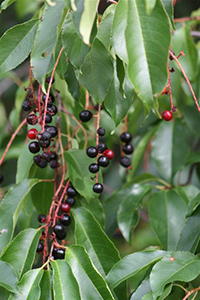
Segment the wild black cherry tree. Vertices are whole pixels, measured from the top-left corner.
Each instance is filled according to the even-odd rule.
[[[196,11],[189,17],[173,20],[174,0],[129,0],[111,1],[102,16],[102,1],[96,0],[47,0],[33,2],[33,17],[28,21],[10,28],[0,39],[0,68],[1,78],[12,78],[18,85],[15,101],[8,119],[1,103],[1,167],[0,240],[0,299],[39,299],[43,300],[114,299],[146,299],[200,299],[200,261],[199,257],[200,209],[200,173],[199,98],[200,94],[199,45],[197,38],[200,12]],[[14,69],[28,59],[30,63],[29,75],[24,74],[23,80],[18,78]],[[8,181],[9,174],[15,172],[14,163],[17,159],[16,184]],[[144,241],[137,251],[123,251],[132,242],[136,250],[139,239]],[[1,5],[1,13],[10,5],[16,0],[4,0]],[[26,3],[19,0],[15,4],[27,11]],[[140,228],[145,226],[148,230],[146,236]],[[5,169],[10,160],[14,166]],[[153,230],[155,237],[148,238]],[[133,232],[140,234],[138,240]]]

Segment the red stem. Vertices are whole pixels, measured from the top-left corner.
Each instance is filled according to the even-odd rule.
[[[200,20],[200,17],[186,17],[182,18],[178,18],[174,19],[175,24],[176,23],[179,22],[183,22],[195,20]]]
[[[97,117],[96,132],[96,146],[98,150],[99,139],[99,135],[97,133],[97,129],[99,128],[100,122],[100,117],[101,105],[99,104],[98,108]],[[98,171],[96,174],[96,184],[98,181]]]
[[[126,115],[125,118],[125,132],[129,131],[128,130],[128,115]]]
[[[172,110],[174,105],[173,104],[173,99],[171,85],[170,73],[169,68],[169,60],[168,62],[168,85],[170,97],[171,109]]]

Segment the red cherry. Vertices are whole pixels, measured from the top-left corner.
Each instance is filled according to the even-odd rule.
[[[37,130],[33,128],[34,129],[31,129],[29,130],[27,135],[29,139],[33,139],[31,140],[35,139],[38,133],[38,131]]]
[[[61,207],[61,211],[65,213],[69,212],[71,207],[70,206],[70,205],[66,203],[62,203]]]
[[[162,118],[166,121],[170,121],[173,117],[172,112],[170,111],[166,111],[162,113]]]
[[[112,160],[114,156],[114,152],[112,150],[108,149],[104,151],[103,154],[105,156],[110,160]]]

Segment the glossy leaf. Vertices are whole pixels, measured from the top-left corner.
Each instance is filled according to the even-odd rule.
[[[170,182],[172,182],[173,178],[177,171],[179,171],[186,164],[187,158],[189,154],[189,149],[187,133],[182,123],[178,119],[173,123],[161,122],[155,134],[155,137],[152,143],[152,157],[156,165],[158,171],[162,176],[165,179]]]
[[[157,1],[154,9],[150,15],[146,14],[145,4],[145,0],[128,0],[128,11],[127,26],[125,34],[128,57],[128,73],[130,80],[133,85],[136,92],[143,101],[146,107],[155,109],[154,94],[161,92],[167,80],[167,68],[168,50],[170,42],[170,31],[168,19],[166,14],[160,1]],[[149,26],[146,26],[147,22]]]
[[[45,270],[43,274],[42,278],[40,282],[40,287],[41,291],[40,300],[44,300],[43,299],[47,300],[51,300],[53,299],[52,296],[52,284],[51,271],[49,270]]]
[[[153,293],[154,300],[161,295],[163,291],[165,286],[169,283],[176,281],[188,282],[194,280],[200,273],[200,261],[197,257],[192,254],[188,252],[175,252],[171,255],[173,256],[173,261],[169,256],[164,258],[154,266],[150,275],[150,282]],[[162,271],[165,270],[165,272]]]
[[[131,300],[142,300],[146,294],[150,293],[151,291],[150,282],[148,278],[146,278],[137,289],[132,295],[130,299]]]
[[[96,36],[101,43],[107,48],[105,49],[109,49],[111,42],[111,36],[112,24],[116,7],[118,6],[114,5],[111,5],[105,12],[101,21],[98,28],[97,36]]]
[[[54,194],[54,183],[52,182],[39,182],[31,191],[31,198],[34,205],[38,212],[42,213],[47,214],[51,205],[53,196]]]
[[[54,299],[57,300],[63,300],[68,299],[77,300],[81,300],[79,288],[78,284],[73,274],[69,265],[64,261],[62,260],[52,261],[53,273],[54,294]]]
[[[150,204],[149,214],[150,218],[150,223],[155,233],[165,250],[175,250],[181,232],[185,223],[185,216],[187,211],[187,207],[185,203],[180,196],[175,193],[175,192],[171,190],[167,192],[160,192],[155,194],[152,198]]]
[[[28,148],[27,144],[25,144],[18,159],[17,163],[17,167],[16,182],[17,184],[24,180],[28,177],[30,169],[33,163],[33,157],[30,152]]]
[[[96,198],[91,199],[90,202],[89,206],[88,207],[88,203],[84,198],[82,199],[81,200],[81,205],[82,207],[87,209],[94,217],[103,229],[105,228],[105,216],[102,204],[101,202],[96,200]]]
[[[163,2],[164,8],[168,16],[170,21],[173,28],[174,29],[175,29],[174,20],[174,11],[173,0],[161,0],[162,4]]]
[[[78,208],[73,210],[73,214],[75,221],[75,236],[77,243],[83,246],[89,254],[90,258],[95,266],[102,276],[105,276],[113,266],[120,259],[119,254],[113,243],[109,239],[104,232],[96,220],[91,213],[87,210],[83,208]]]
[[[0,209],[0,252],[10,240],[12,238],[14,230],[19,214],[21,208],[28,194],[33,186],[39,182],[37,179],[29,180],[26,179],[17,185],[16,185],[9,190],[2,201],[1,200]]]
[[[1,13],[3,9],[4,10],[9,6],[17,0],[5,0],[1,3],[0,7],[0,11]]]
[[[34,261],[35,256],[38,243],[41,234],[40,230],[32,229],[27,229],[25,230],[20,232],[11,242],[5,249],[2,256],[1,255],[1,260],[2,260],[10,264],[14,269],[16,274],[19,278],[31,268]]]
[[[17,290],[17,278],[15,273],[11,265],[6,262],[2,261],[0,261],[0,270],[1,268],[0,277],[0,286],[5,288],[7,290],[11,292],[16,292]]]
[[[153,10],[156,4],[157,0],[145,0],[146,8],[147,13],[150,14]]]
[[[137,276],[139,272],[145,269],[146,270],[151,266],[154,264],[163,257],[167,253],[164,251],[152,251],[148,252],[138,252],[128,255],[120,260],[117,264],[116,263],[112,269],[111,269],[106,278],[106,280],[112,289],[118,286],[119,284],[128,279],[131,278],[133,279],[133,276]]]
[[[27,58],[32,48],[37,28],[38,20],[33,18],[32,20],[15,26],[10,29],[4,33],[0,40],[0,73],[6,72],[15,68]]]
[[[88,255],[82,246],[75,245],[70,247],[66,250],[65,259],[71,268],[73,274],[79,286],[80,294],[82,299],[104,299],[111,300],[109,299],[115,300],[111,293],[105,281],[97,271],[94,267]]]

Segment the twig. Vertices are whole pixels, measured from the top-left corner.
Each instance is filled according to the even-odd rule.
[[[176,23],[179,22],[183,22],[196,20],[200,20],[200,17],[196,17],[198,16],[194,17],[190,17],[178,18],[174,19],[175,24]]]
[[[86,91],[85,98],[86,102],[85,100],[85,109],[88,109],[89,105],[89,95],[88,91]]]
[[[101,106],[99,103],[97,115],[96,131],[96,147],[98,150],[99,139],[99,135],[97,133],[98,127],[99,129],[100,121],[100,116]],[[98,171],[96,174],[96,184],[98,181]]]
[[[106,1],[116,5],[118,4],[118,2],[114,0],[108,0]]]
[[[170,71],[169,64],[169,60],[168,62],[168,85],[170,97],[171,109],[172,110],[174,106],[173,103],[173,99],[171,85],[170,73],[169,69]]]
[[[190,297],[191,294],[195,293],[200,290],[200,287],[194,289],[190,291],[189,291],[183,299],[184,300],[185,300]]]
[[[128,130],[128,115],[126,115],[124,121],[125,119],[125,132],[129,131]]]

